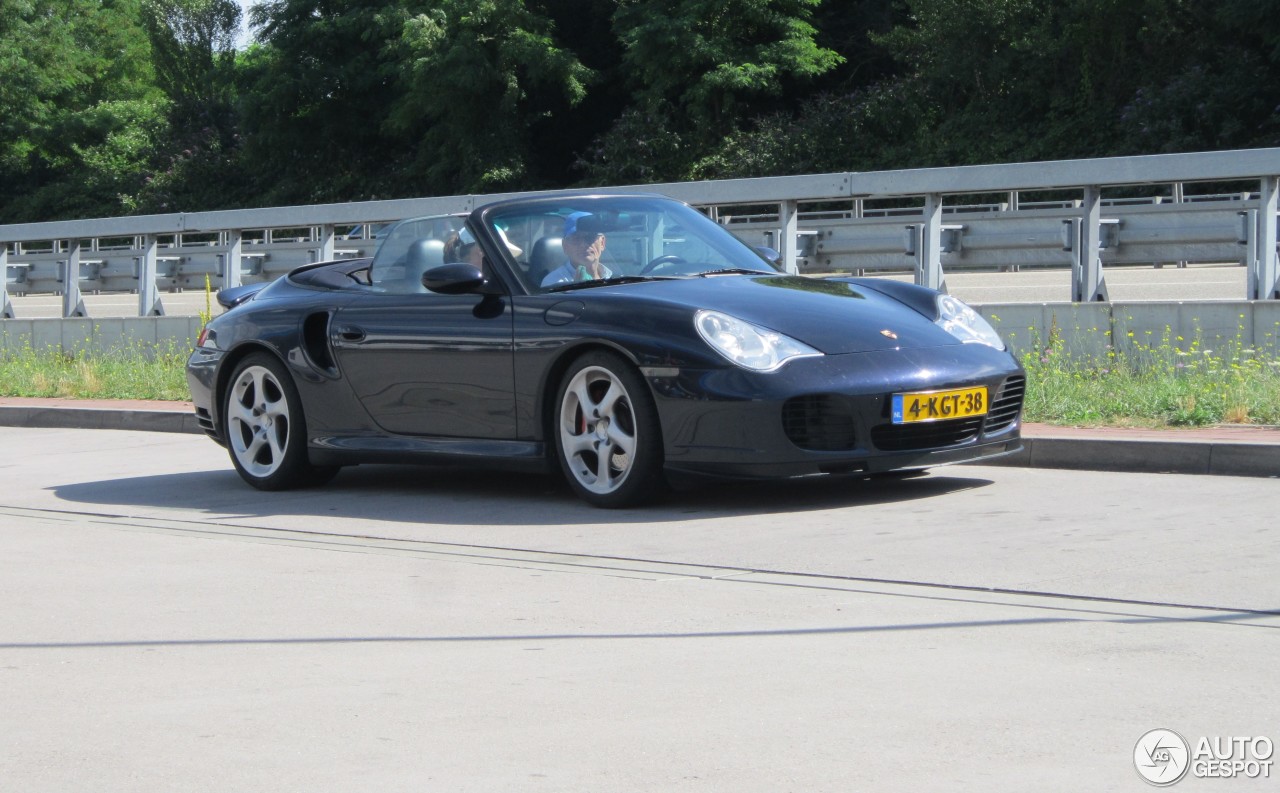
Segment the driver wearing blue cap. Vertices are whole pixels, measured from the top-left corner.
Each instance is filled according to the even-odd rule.
[[[566,217],[562,240],[562,245],[567,261],[559,267],[549,272],[541,283],[542,287],[574,282],[610,278],[614,274],[599,260],[606,246],[606,239],[598,218],[588,212],[575,212]]]

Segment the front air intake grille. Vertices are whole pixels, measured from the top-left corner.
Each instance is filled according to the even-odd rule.
[[[210,414],[208,410],[203,408],[196,408],[195,410],[197,422],[203,431],[213,431],[213,422]]]
[[[857,440],[854,419],[845,401],[838,397],[830,395],[809,395],[790,399],[784,404],[782,413],[783,427],[788,438],[799,448],[812,451],[847,451],[856,448]]]
[[[216,438],[216,433],[213,421],[210,413],[207,409],[197,407],[195,411],[197,423],[201,430],[211,437]]]
[[[1000,431],[1007,428],[1016,420],[1022,408],[1025,394],[1025,378],[1019,375],[1007,379],[1001,387],[998,395],[992,400],[985,429],[987,433]]]
[[[886,451],[910,451],[950,447],[965,443],[977,437],[982,427],[983,417],[979,416],[961,419],[899,425],[889,424],[881,425],[872,429],[871,436],[872,443],[879,449]]]

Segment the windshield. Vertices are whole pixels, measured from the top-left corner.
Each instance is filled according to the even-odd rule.
[[[498,205],[482,213],[491,237],[500,233],[521,254],[515,258],[516,273],[530,292],[562,291],[602,283],[681,277],[696,277],[741,272],[775,274],[778,270],[723,228],[686,204],[659,197],[570,197]]]

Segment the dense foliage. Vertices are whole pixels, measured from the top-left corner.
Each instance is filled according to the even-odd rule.
[[[322,0],[263,0],[250,11],[253,42],[236,50],[241,11],[235,0],[0,0],[0,222],[540,188],[1237,148],[1280,145],[1280,15],[1260,0]]]

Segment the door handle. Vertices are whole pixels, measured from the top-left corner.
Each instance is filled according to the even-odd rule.
[[[356,326],[342,326],[337,329],[337,335],[342,341],[353,342],[361,342],[366,338],[366,334],[364,330]]]

